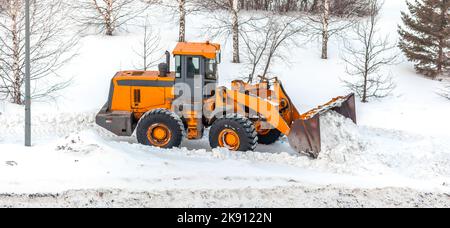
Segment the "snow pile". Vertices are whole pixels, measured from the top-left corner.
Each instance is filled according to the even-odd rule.
[[[95,126],[95,113],[51,113],[43,114],[35,113],[32,117],[32,134],[35,139],[39,139],[57,136],[60,137],[64,137],[72,133],[81,131]],[[0,115],[0,131],[2,132],[0,140],[9,138],[13,140],[19,135],[23,135],[24,127],[24,110],[19,112],[5,113]]]
[[[321,158],[330,162],[340,164],[346,163],[349,157],[359,157],[367,148],[369,143],[363,137],[360,133],[357,125],[356,125],[350,120],[334,112],[329,112],[321,117],[321,126],[322,148]]]
[[[321,117],[322,152],[317,160],[298,153],[292,150],[287,142],[287,138],[284,138],[279,142],[270,147],[272,152],[233,152],[226,149],[214,149],[210,156],[217,159],[223,159],[244,160],[296,166],[304,168],[309,168],[324,171],[331,171],[334,173],[357,174],[368,169],[364,165],[364,154],[369,146],[369,142],[360,133],[358,127],[350,120],[334,112],[330,112]],[[189,156],[203,156],[209,153],[205,150],[183,150]]]

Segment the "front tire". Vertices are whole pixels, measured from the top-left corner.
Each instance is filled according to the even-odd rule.
[[[157,147],[167,149],[180,146],[183,138],[183,133],[184,129],[183,124],[180,118],[170,111],[165,109],[156,109],[145,114],[140,120],[138,124],[136,133],[137,139],[139,143],[144,145]]]
[[[255,150],[258,141],[258,137],[254,126],[252,122],[246,118],[235,114],[233,114],[223,118],[215,121],[212,126],[210,130],[210,134],[209,138],[211,147],[214,148],[220,148],[218,147],[226,148],[232,151],[251,151]]]
[[[280,138],[282,134],[281,133],[278,129],[271,129],[263,132],[259,132],[258,135],[258,143],[260,144],[267,145],[271,145],[277,142]]]

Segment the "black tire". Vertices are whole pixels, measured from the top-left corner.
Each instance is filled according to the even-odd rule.
[[[234,151],[254,151],[257,145],[258,137],[254,125],[251,121],[246,118],[236,114],[231,114],[233,115],[228,115],[224,118],[219,119],[215,121],[211,127],[209,138],[211,148],[216,148],[220,147],[219,142],[219,138],[222,131],[227,130],[231,130],[238,134],[240,142],[239,149]]]
[[[282,134],[278,129],[271,129],[268,133],[264,135],[258,134],[258,143],[264,145],[269,145],[273,144],[279,140]]]
[[[177,115],[170,111],[166,109],[155,109],[145,114],[140,120],[138,124],[136,133],[137,139],[140,144],[151,146],[155,146],[167,149],[180,146],[183,138],[184,127],[182,121]],[[168,136],[168,141],[166,145],[160,146],[152,144],[148,136],[148,132],[150,127],[155,124],[161,124],[165,126],[169,129],[171,133],[170,140]]]

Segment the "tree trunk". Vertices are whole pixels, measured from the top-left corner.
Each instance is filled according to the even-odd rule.
[[[186,13],[185,4],[185,0],[179,0],[179,11],[180,15],[179,22],[179,42],[184,42],[186,41],[185,37],[186,27]]]
[[[368,90],[368,85],[369,67],[370,51],[369,49],[371,48],[366,45],[365,50],[365,59],[363,77],[363,88],[362,101],[363,103],[367,103],[368,102],[367,98]],[[370,40],[365,43],[371,43],[371,41]]]
[[[237,0],[233,0],[232,13],[232,29],[233,49],[233,63],[240,63],[240,59],[239,40],[239,22],[238,18],[239,10],[239,1]]]
[[[439,42],[438,52],[437,69],[437,75],[439,75],[443,72],[444,56],[444,50],[443,48],[445,44],[445,42],[442,38]]]
[[[104,13],[105,15],[105,23],[106,35],[109,36],[113,36],[114,30],[114,23],[112,18],[113,12],[113,1],[108,1],[107,3],[107,7]]]
[[[12,49],[13,53],[12,59],[13,57],[13,85],[12,102],[19,105],[23,104],[22,98],[22,94],[21,90],[23,79],[23,75],[21,70],[20,57],[20,40],[19,36],[20,32],[18,26],[18,19],[16,13],[20,13],[16,11],[12,17],[12,30],[11,28],[13,45]],[[21,8],[19,8],[14,9],[17,10]]]
[[[364,77],[363,90],[362,101],[363,103],[367,103],[368,102],[367,98],[367,94],[368,90],[367,92],[368,82],[368,76],[367,71],[365,74],[364,72]]]
[[[322,59],[328,59],[328,51],[329,31],[329,25],[330,9],[329,0],[322,0],[322,55]]]
[[[443,72],[445,57],[444,48],[446,44],[446,42],[445,38],[440,38],[439,41],[437,67],[437,75],[433,77],[435,77]],[[441,30],[442,32],[445,31],[446,21],[446,17],[448,10],[445,6],[446,5],[446,1],[443,2],[441,9],[441,23],[442,27]]]
[[[113,31],[113,28],[109,25],[111,24],[107,24],[106,27],[106,35],[109,36],[113,36],[114,29]]]
[[[261,81],[264,81],[266,78],[267,74],[269,70],[270,65],[272,60],[273,54],[269,54],[264,71],[262,76]]]

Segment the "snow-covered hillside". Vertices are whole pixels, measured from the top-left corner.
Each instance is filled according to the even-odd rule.
[[[397,87],[392,96],[366,104],[357,103],[358,127],[350,121],[331,113],[322,119],[322,133],[324,150],[317,161],[296,153],[290,148],[286,138],[271,146],[258,146],[256,152],[236,153],[221,149],[211,150],[207,139],[196,141],[184,141],[181,149],[165,150],[138,145],[134,138],[115,137],[94,125],[94,116],[106,101],[111,78],[116,71],[133,69],[138,59],[134,51],[141,38],[141,30],[131,26],[128,32],[112,37],[94,35],[83,37],[77,49],[78,55],[57,73],[68,78],[73,78],[73,84],[61,92],[61,97],[54,103],[33,103],[33,148],[23,148],[23,108],[4,102],[0,104],[0,193],[54,193],[82,189],[121,189],[125,191],[169,191],[173,190],[208,191],[226,190],[239,192],[243,189],[262,190],[281,188],[296,192],[300,188],[328,188],[332,191],[350,191],[362,188],[369,192],[376,188],[391,188],[384,190],[373,190],[375,195],[393,193],[396,202],[422,191],[440,193],[450,192],[450,114],[450,102],[435,93],[443,85],[416,74],[411,64],[406,61],[391,67]],[[345,74],[345,66],[340,57],[340,41],[331,42],[329,61],[320,60],[319,44],[311,43],[290,51],[290,64],[277,63],[273,71],[284,83],[290,96],[301,110],[305,111],[327,101],[331,98],[348,93],[340,80]],[[154,29],[160,31],[162,39],[161,51],[170,50],[175,46],[177,37],[177,25],[157,7],[151,16]],[[396,41],[400,13],[405,7],[404,1],[386,1],[382,14],[381,31]],[[220,67],[221,84],[226,85],[243,71],[244,66],[231,63],[231,45],[228,41],[223,52],[224,60]],[[208,21],[207,15],[188,16],[188,32],[187,37],[189,41],[203,41],[207,39],[199,25]],[[200,206],[205,205],[198,199],[178,206]],[[443,194],[441,205],[449,206],[449,199]],[[393,204],[377,204],[372,202],[371,206],[397,206]],[[264,206],[254,202],[246,202],[246,206]],[[253,198],[265,198],[264,194],[254,193]],[[364,194],[355,194],[360,198],[370,202]],[[208,206],[237,205],[222,203]],[[319,198],[330,194],[318,194]],[[267,203],[266,206],[281,206]]]

